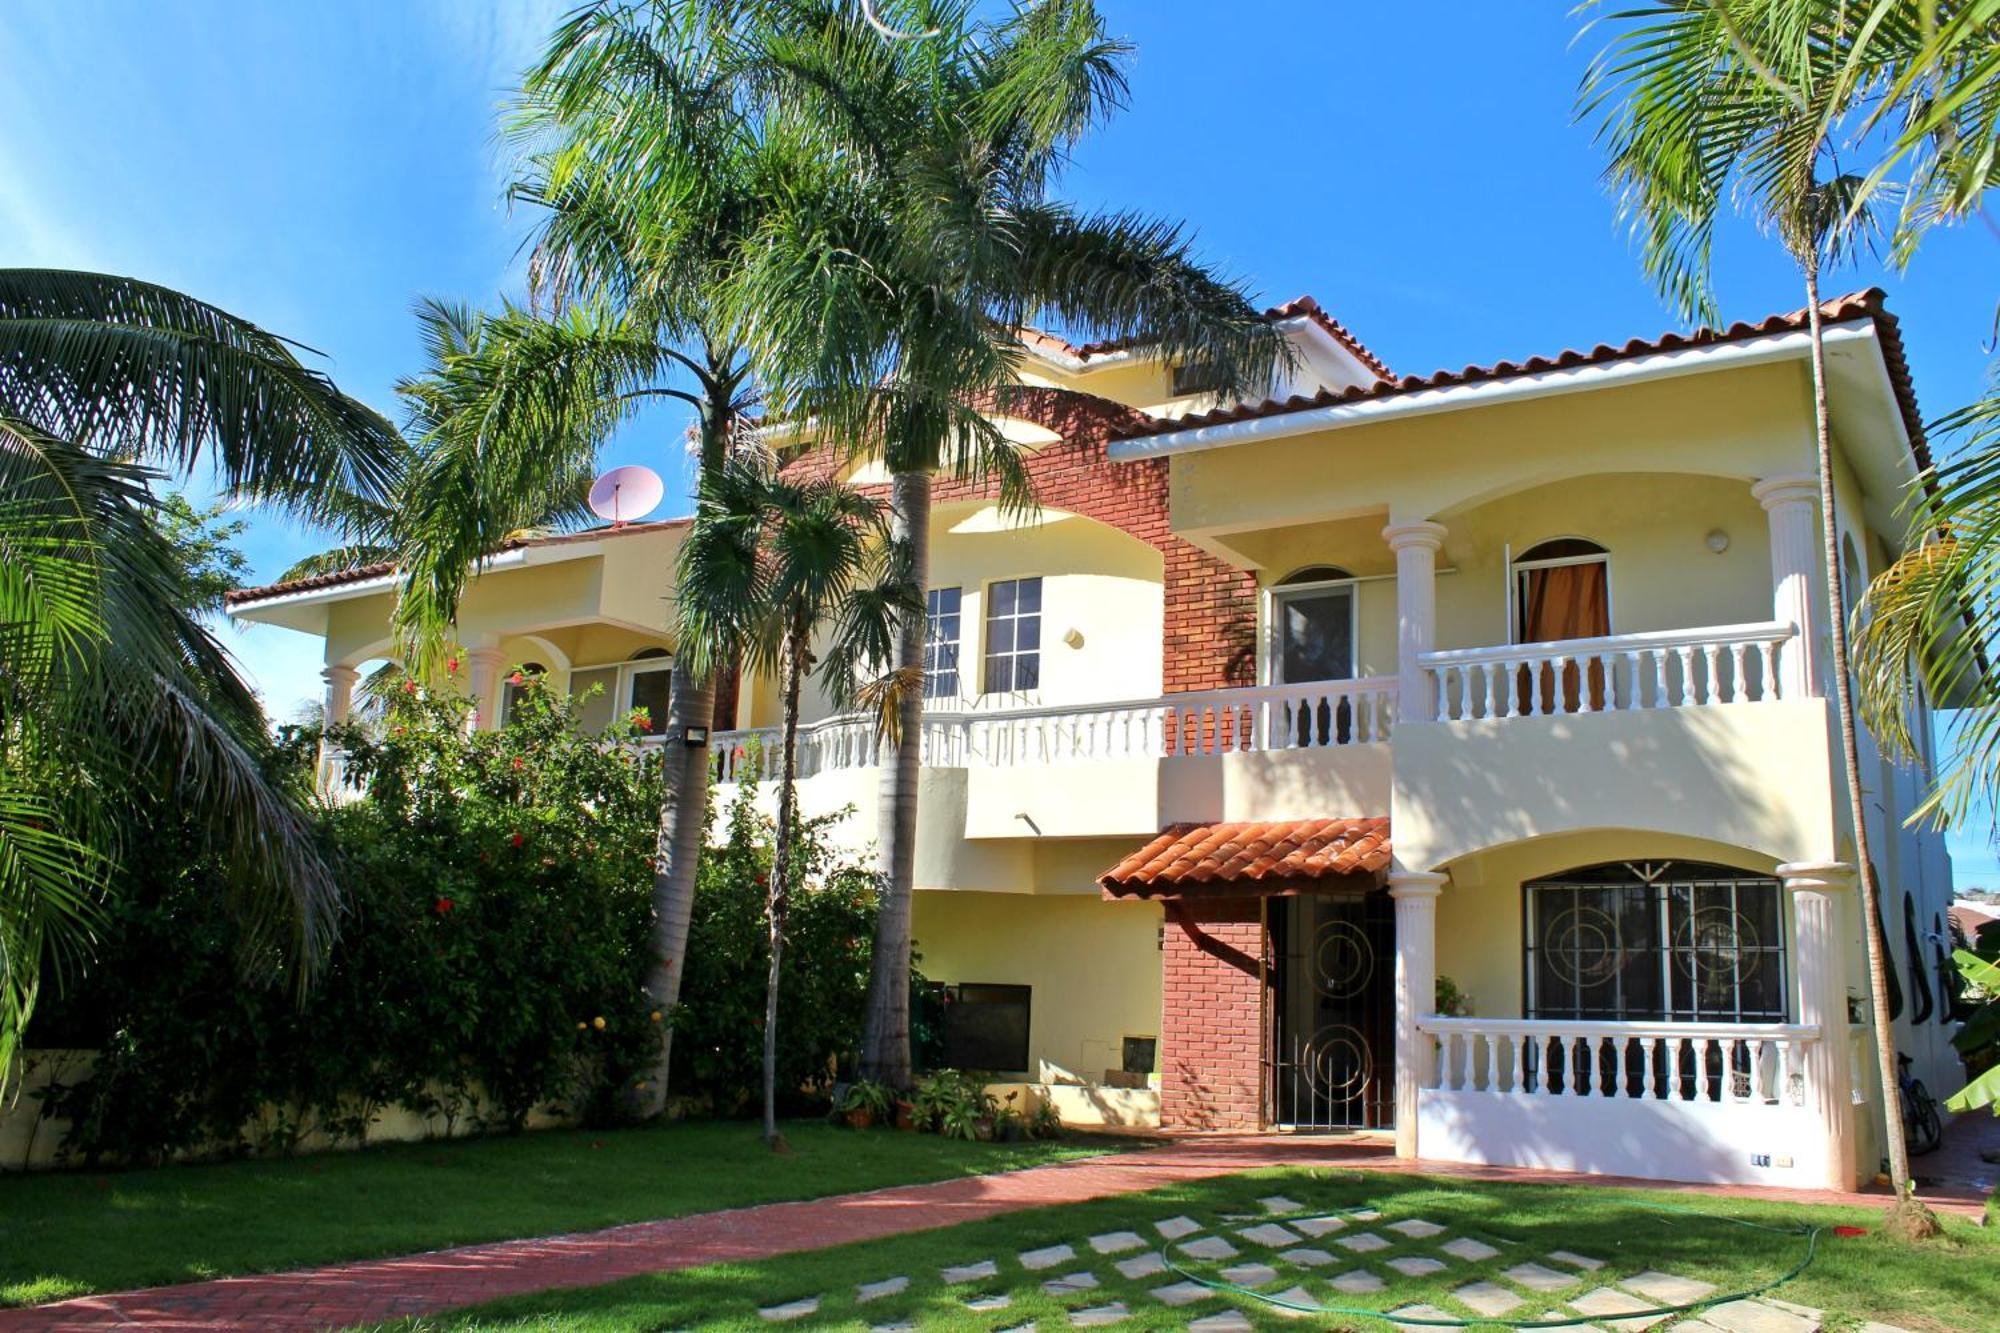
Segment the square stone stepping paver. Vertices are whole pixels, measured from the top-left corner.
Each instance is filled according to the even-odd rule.
[[[1192,1321],[1187,1327],[1189,1333],[1252,1333],[1253,1325],[1241,1311],[1231,1310]]]
[[[1073,1273],[1060,1278],[1050,1279],[1043,1283],[1043,1290],[1050,1295],[1059,1295],[1069,1292],[1096,1290],[1100,1284],[1096,1276],[1092,1273],[1086,1270]]]
[[[1304,1318],[1318,1309],[1322,1305],[1316,1296],[1301,1285],[1296,1285],[1274,1296],[1273,1300],[1287,1303],[1282,1305],[1270,1305],[1266,1307],[1281,1318],[1296,1319]]]
[[[1726,1333],[1815,1333],[1820,1326],[1820,1319],[1806,1317],[1760,1300],[1741,1299],[1710,1307],[1701,1312],[1701,1321]]]
[[[1443,1252],[1453,1257],[1470,1262],[1480,1262],[1497,1256],[1500,1251],[1496,1248],[1471,1237],[1459,1237],[1445,1243],[1440,1247]]]
[[[1219,1276],[1222,1280],[1239,1286],[1256,1287],[1275,1281],[1279,1276],[1276,1270],[1268,1265],[1254,1262],[1236,1265],[1222,1270]]]
[[[1192,1219],[1185,1216],[1177,1216],[1155,1222],[1155,1229],[1166,1239],[1173,1240],[1197,1233],[1203,1229],[1201,1225]]]
[[[1406,1276],[1413,1277],[1422,1277],[1444,1270],[1447,1266],[1443,1261],[1426,1256],[1412,1255],[1393,1258],[1387,1261],[1388,1265]]]
[[[1382,1215],[1379,1211],[1371,1208],[1363,1208],[1351,1212],[1347,1215],[1355,1220],[1364,1221],[1375,1221],[1380,1219]]]
[[[1099,1255],[1109,1255],[1144,1248],[1147,1243],[1137,1234],[1130,1231],[1120,1231],[1091,1236],[1088,1241],[1093,1250]]]
[[[1269,1247],[1289,1246],[1298,1243],[1302,1237],[1278,1223],[1265,1223],[1257,1226],[1239,1229],[1236,1234],[1245,1239],[1257,1244]]]
[[[1148,1293],[1155,1299],[1174,1307],[1184,1306],[1215,1295],[1213,1290],[1201,1283],[1190,1280],[1186,1280],[1153,1289]]]
[[[1618,1283],[1625,1289],[1663,1305],[1675,1305],[1686,1304],[1701,1300],[1717,1291],[1717,1287],[1712,1284],[1655,1270],[1648,1270]]]
[[[1671,1316],[1657,1315],[1622,1318],[1613,1317],[1654,1308],[1657,1303],[1641,1300],[1629,1293],[1601,1286],[1569,1302],[1570,1307],[1580,1313],[1598,1318],[1609,1327],[1620,1329],[1645,1329],[1662,1322]]]
[[[1335,1244],[1356,1253],[1368,1253],[1388,1248],[1391,1243],[1376,1234],[1364,1232],[1351,1235],[1335,1237]]]
[[[1114,1266],[1123,1277],[1129,1280],[1137,1280],[1167,1271],[1163,1256],[1156,1251],[1118,1261]]]
[[[1120,1322],[1129,1316],[1129,1311],[1122,1302],[1112,1302],[1107,1304],[1074,1311],[1070,1314],[1070,1324],[1075,1327],[1089,1327],[1104,1326]]]
[[[1501,1275],[1518,1284],[1539,1292],[1551,1292],[1564,1289],[1577,1283],[1580,1279],[1575,1275],[1556,1271],[1534,1262],[1525,1262],[1504,1270]]]
[[[1011,1296],[1006,1293],[990,1293],[966,1299],[963,1304],[966,1309],[978,1313],[985,1313],[1007,1308],[1011,1303]]]
[[[1262,1198],[1258,1201],[1269,1213],[1276,1214],[1303,1212],[1305,1206],[1281,1194]]]
[[[761,1307],[758,1312],[762,1318],[770,1322],[785,1322],[805,1317],[817,1312],[820,1302],[819,1297],[815,1296],[769,1307]]]
[[[876,1282],[857,1285],[855,1299],[857,1303],[864,1303],[898,1294],[908,1287],[910,1279],[906,1276],[895,1276]]]
[[[1605,1261],[1565,1250],[1552,1251],[1547,1257],[1552,1261],[1587,1272],[1593,1272],[1605,1267]]]
[[[959,1284],[997,1276],[998,1270],[997,1265],[991,1258],[966,1265],[945,1268],[940,1271],[940,1280],[947,1285]]]
[[[1403,1316],[1413,1320],[1451,1320],[1455,1318],[1449,1313],[1429,1304],[1416,1304],[1389,1311],[1386,1316],[1398,1330],[1406,1330],[1410,1333],[1436,1333],[1435,1327],[1429,1325],[1405,1322],[1397,1318]]]
[[[1018,1259],[1022,1266],[1029,1271],[1041,1271],[1069,1261],[1075,1257],[1075,1252],[1072,1246],[1065,1244],[1058,1244],[1019,1253]]]
[[[1412,1239],[1423,1239],[1441,1234],[1447,1229],[1442,1226],[1424,1219],[1407,1219],[1387,1225],[1387,1229],[1394,1231]]]
[[[1331,1280],[1330,1286],[1345,1294],[1361,1294],[1379,1291],[1385,1287],[1385,1282],[1380,1276],[1366,1269],[1357,1269],[1343,1273]]]
[[[1295,1265],[1310,1268],[1323,1267],[1336,1262],[1336,1258],[1325,1250],[1309,1247],[1300,1247],[1282,1252],[1278,1257]]]
[[[1510,1289],[1489,1281],[1478,1281],[1453,1290],[1450,1295],[1480,1315],[1490,1317],[1501,1316],[1523,1304],[1523,1297]]]
[[[1206,1236],[1194,1240],[1182,1241],[1176,1247],[1183,1253],[1193,1258],[1209,1260],[1222,1260],[1232,1258],[1238,1254],[1238,1250],[1225,1239],[1215,1236]]]
[[[1289,1225],[1308,1236],[1318,1238],[1344,1228],[1348,1224],[1343,1218],[1328,1215],[1290,1220]]]

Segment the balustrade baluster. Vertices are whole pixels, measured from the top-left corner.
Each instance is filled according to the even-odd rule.
[[[1730,655],[1732,676],[1730,694],[1730,702],[1747,702],[1749,697],[1746,686],[1746,656],[1749,646],[1740,641],[1730,646]]]

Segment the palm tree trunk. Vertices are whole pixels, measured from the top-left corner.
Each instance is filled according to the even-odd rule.
[[[912,905],[922,738],[923,695],[921,687],[926,621],[922,614],[910,613],[901,625],[896,665],[899,692],[895,702],[899,730],[892,762],[883,767],[880,789],[880,906],[874,937],[860,1076],[901,1090],[912,1085],[909,1010]],[[897,472],[892,485],[891,539],[906,549],[910,578],[927,587],[931,483],[928,471]]]
[[[1874,1036],[1885,1118],[1886,1147],[1892,1184],[1899,1201],[1910,1196],[1910,1174],[1899,1095],[1892,1016],[1889,1007],[1885,949],[1879,907],[1880,892],[1868,839],[1865,802],[1860,780],[1856,720],[1850,687],[1844,575],[1839,547],[1817,254],[1809,251],[1803,263],[1807,295],[1823,547],[1830,588],[1830,662],[1835,688],[1836,712],[1853,834],[1870,984]]]
[[[795,842],[797,738],[800,708],[799,704],[806,646],[803,612],[795,611],[784,642],[784,714],[777,827],[767,903],[769,953],[763,1049],[763,1108],[765,1141],[775,1149],[783,1143],[776,1122],[777,1030],[781,960],[788,911],[792,855]]]
[[[652,957],[643,984],[653,1010],[663,1016],[660,1046],[638,1105],[642,1116],[651,1117],[664,1110],[670,1066],[673,1010],[679,999],[707,806],[709,747],[684,744],[686,727],[710,728],[714,694],[709,680],[696,678],[677,655],[672,676],[668,723],[663,741],[665,772],[661,807],[657,826],[651,940]]]

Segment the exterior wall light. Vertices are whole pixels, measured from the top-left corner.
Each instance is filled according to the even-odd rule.
[[[689,725],[683,729],[683,739],[684,745],[690,748],[702,747],[707,745],[709,736],[709,727]]]
[[[1707,533],[1704,539],[1704,543],[1711,552],[1720,555],[1728,550],[1730,543],[1729,533],[1720,528],[1714,528]]]

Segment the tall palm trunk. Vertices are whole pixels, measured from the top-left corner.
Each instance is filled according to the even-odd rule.
[[[784,667],[783,728],[777,827],[767,902],[769,952],[763,1047],[763,1108],[765,1141],[775,1149],[783,1143],[776,1122],[777,1031],[781,961],[788,912],[792,858],[796,837],[796,777],[797,741],[807,628],[803,611],[795,610],[786,632],[783,650]]]
[[[679,999],[707,807],[709,747],[685,744],[686,727],[708,728],[712,725],[713,687],[706,678],[698,678],[678,655],[672,673],[668,720],[663,742],[665,770],[661,807],[657,824],[650,960],[643,985],[653,1009],[666,1019],[655,1064],[646,1080],[646,1095],[640,1099],[641,1115],[652,1116],[664,1109],[670,1066],[673,1010]]]
[[[884,766],[880,786],[880,907],[874,937],[860,1076],[901,1090],[912,1083],[909,1029],[909,984],[912,906],[922,739],[923,696],[922,679],[927,617],[913,610],[904,617],[897,646],[895,706],[898,732],[892,762]],[[931,479],[927,470],[896,473],[892,485],[891,540],[904,550],[910,579],[927,588]]]
[[[1807,297],[1824,558],[1830,582],[1830,652],[1839,732],[1853,834],[1870,985],[1874,1034],[1885,1119],[1886,1146],[1892,1184],[1899,1200],[1909,1195],[1910,1175],[1899,1095],[1885,950],[1879,907],[1880,892],[1868,839],[1865,803],[1860,781],[1856,720],[1850,687],[1844,575],[1839,547],[1817,251],[1810,248],[1802,261]]]

